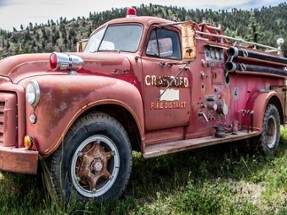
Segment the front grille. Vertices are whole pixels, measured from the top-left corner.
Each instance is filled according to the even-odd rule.
[[[17,102],[17,98],[16,94],[12,93],[0,93],[0,145],[9,146],[15,146],[17,142],[17,113],[17,105],[16,107]]]

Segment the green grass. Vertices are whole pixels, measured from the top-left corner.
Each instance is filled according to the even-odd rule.
[[[278,152],[273,156],[264,156],[258,153],[249,153],[239,144],[232,143],[221,145],[145,160],[139,154],[135,153],[133,159],[133,169],[130,181],[123,197],[119,199],[99,204],[82,204],[78,202],[72,202],[65,206],[62,206],[50,198],[43,187],[40,177],[28,175],[15,174],[0,172],[0,214],[287,214],[287,129],[282,129],[281,142]]]

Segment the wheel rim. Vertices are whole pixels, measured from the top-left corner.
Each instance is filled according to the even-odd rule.
[[[117,177],[119,171],[120,163],[119,153],[117,148],[112,140],[105,136],[99,135],[95,135],[88,138],[81,143],[76,150],[72,158],[71,167],[71,175],[73,184],[76,190],[82,195],[90,198],[94,197],[98,197],[106,193],[111,187],[114,183]]]
[[[268,147],[271,148],[275,147],[276,143],[277,131],[277,127],[276,120],[274,116],[270,116],[270,118],[268,120],[266,136],[266,142]]]

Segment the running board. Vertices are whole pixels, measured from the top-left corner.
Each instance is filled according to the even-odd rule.
[[[226,133],[226,137],[222,138],[217,138],[214,136],[208,136],[204,137],[185,140],[182,140],[164,143],[159,144],[155,144],[147,146],[145,148],[144,155],[143,153],[144,158],[150,158],[177,152],[189,150],[212,145],[229,142],[241,140],[260,135],[259,131],[246,132],[242,131],[238,131],[237,134],[232,134]]]

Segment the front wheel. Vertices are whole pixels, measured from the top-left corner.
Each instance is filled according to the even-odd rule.
[[[85,116],[78,120],[68,133],[62,145],[52,156],[51,169],[51,173],[56,193],[60,196],[64,197],[64,200],[69,200],[74,192],[77,199],[85,201],[93,200],[100,201],[117,197],[121,195],[127,184],[130,175],[132,163],[131,148],[129,139],[127,133],[120,123],[110,116],[103,113],[94,113],[89,115]]]
[[[270,104],[269,104],[266,109],[264,116],[262,133],[259,139],[259,146],[260,150],[267,154],[271,155],[274,154],[278,147],[280,138],[280,118],[279,113],[277,109],[274,105]]]

